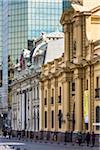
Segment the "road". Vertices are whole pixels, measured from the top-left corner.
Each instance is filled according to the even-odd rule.
[[[43,142],[42,143],[38,142],[40,141],[36,142],[28,140],[22,140],[12,139],[10,140],[7,138],[0,137],[0,150],[99,150],[99,147],[87,147],[86,144],[82,146],[78,146],[78,144],[72,145],[71,143],[67,143],[65,146],[64,143],[56,144],[58,143],[49,143],[51,142],[47,143]]]

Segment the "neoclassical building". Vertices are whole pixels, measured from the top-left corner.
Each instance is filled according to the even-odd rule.
[[[41,65],[45,63],[54,59],[54,57],[60,57],[64,51],[63,40],[64,42],[64,34],[61,32],[52,32],[54,33],[44,34],[43,32],[42,36],[37,39],[35,39],[34,44],[35,42],[35,47],[33,47],[33,52],[26,49],[23,49],[21,53],[20,60],[15,66],[14,71],[14,79],[11,85],[12,101],[12,127],[13,131],[26,131],[27,134],[27,131],[38,132],[40,129],[40,86],[39,81],[41,70]],[[52,48],[53,46],[55,52],[53,54],[52,52]],[[32,55],[32,59],[30,62],[30,57]],[[49,51],[49,55],[48,53]]]
[[[40,80],[41,90],[40,88],[41,93],[40,106],[40,114],[41,130],[46,131],[56,131],[60,132],[71,131],[95,131],[95,133],[100,133],[100,116],[99,118],[100,112],[100,30],[100,7],[98,1],[92,0],[92,2],[88,0],[87,2],[84,0],[79,2],[75,1],[71,3],[70,8],[65,8],[60,20],[63,27],[64,35],[64,55],[61,57],[47,63],[42,66],[42,70]]]

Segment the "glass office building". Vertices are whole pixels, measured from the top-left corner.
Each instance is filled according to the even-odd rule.
[[[0,66],[2,63],[2,8],[3,10],[2,5],[2,0],[0,2]]]
[[[62,28],[60,24],[60,19],[62,11],[62,0],[9,0],[9,12],[8,16],[9,20],[9,55],[11,55],[13,63],[14,62],[16,62],[16,59],[19,58],[21,48],[27,48],[28,46],[28,40],[38,37],[41,33],[42,32],[53,32],[58,30],[61,31],[62,29]]]
[[[5,105],[7,101],[8,79],[8,62],[7,64],[8,59],[8,55],[10,55],[13,63],[16,63],[16,60],[19,59],[21,49],[26,48],[28,48],[28,40],[38,37],[42,32],[48,32],[46,33],[57,31],[57,30],[61,31],[62,29],[61,25],[60,24],[60,19],[62,12],[62,0],[0,0],[0,64],[2,64],[3,72],[3,86],[4,87],[0,88],[0,97],[2,97],[2,101],[3,101]]]

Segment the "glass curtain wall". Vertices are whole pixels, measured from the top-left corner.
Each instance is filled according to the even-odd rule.
[[[45,32],[48,33],[58,31],[62,31],[62,28],[60,24],[60,19],[62,12],[62,0],[36,0],[32,1],[34,0],[29,0],[28,3],[28,38],[31,39],[34,37],[38,37],[41,33],[41,32]]]
[[[60,19],[62,11],[62,0],[22,0],[9,0],[9,54],[11,55],[13,63],[14,62],[16,62],[16,59],[19,58],[21,48],[28,48],[28,40],[38,37],[41,33],[42,32],[47,32],[45,33],[53,32],[58,30],[61,31],[62,29],[62,28],[60,24]]]
[[[2,8],[3,10],[2,5],[2,0],[0,0],[0,66],[2,63]]]
[[[28,48],[28,40],[35,38],[33,37],[37,38],[41,33],[41,32],[45,32],[48,33],[58,31],[62,31],[62,28],[60,24],[60,19],[62,12],[62,0],[6,0],[6,1],[8,4],[8,32],[9,30],[8,39],[8,48],[9,54],[13,63],[16,63],[16,60],[20,58],[19,57],[21,49],[26,48]],[[2,14],[0,11],[0,19],[2,18]],[[2,41],[1,43],[0,47],[1,49]],[[0,0],[0,2],[1,4],[2,0]],[[1,24],[2,24],[2,20],[0,23]],[[2,7],[0,4],[0,7],[0,8]],[[4,11],[3,9],[2,13]],[[0,34],[2,33],[1,31]],[[0,40],[1,42],[1,38]],[[1,57],[1,53],[0,55]],[[0,10],[1,12],[1,9]]]
[[[20,52],[22,48],[27,48],[28,31],[28,1],[26,0],[9,0],[9,55],[11,55],[11,58],[14,63],[16,63],[17,58],[19,58]]]
[[[3,108],[8,109],[8,1],[4,0],[3,1],[2,5],[3,4],[2,10],[3,8],[2,14],[2,18],[3,16],[2,21],[3,19],[2,24],[2,51],[3,49],[2,54],[2,61],[3,75],[3,81],[2,94],[1,92],[2,96]]]

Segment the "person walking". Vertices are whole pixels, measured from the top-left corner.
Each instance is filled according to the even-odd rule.
[[[94,147],[95,143],[95,135],[93,131],[91,135],[92,141],[92,147]]]
[[[89,146],[90,142],[90,134],[91,133],[87,132],[86,137],[87,146]]]
[[[81,132],[78,132],[78,139],[79,147],[81,145],[82,141],[82,136]]]
[[[12,133],[12,129],[10,127],[8,131],[9,139],[11,139]]]

